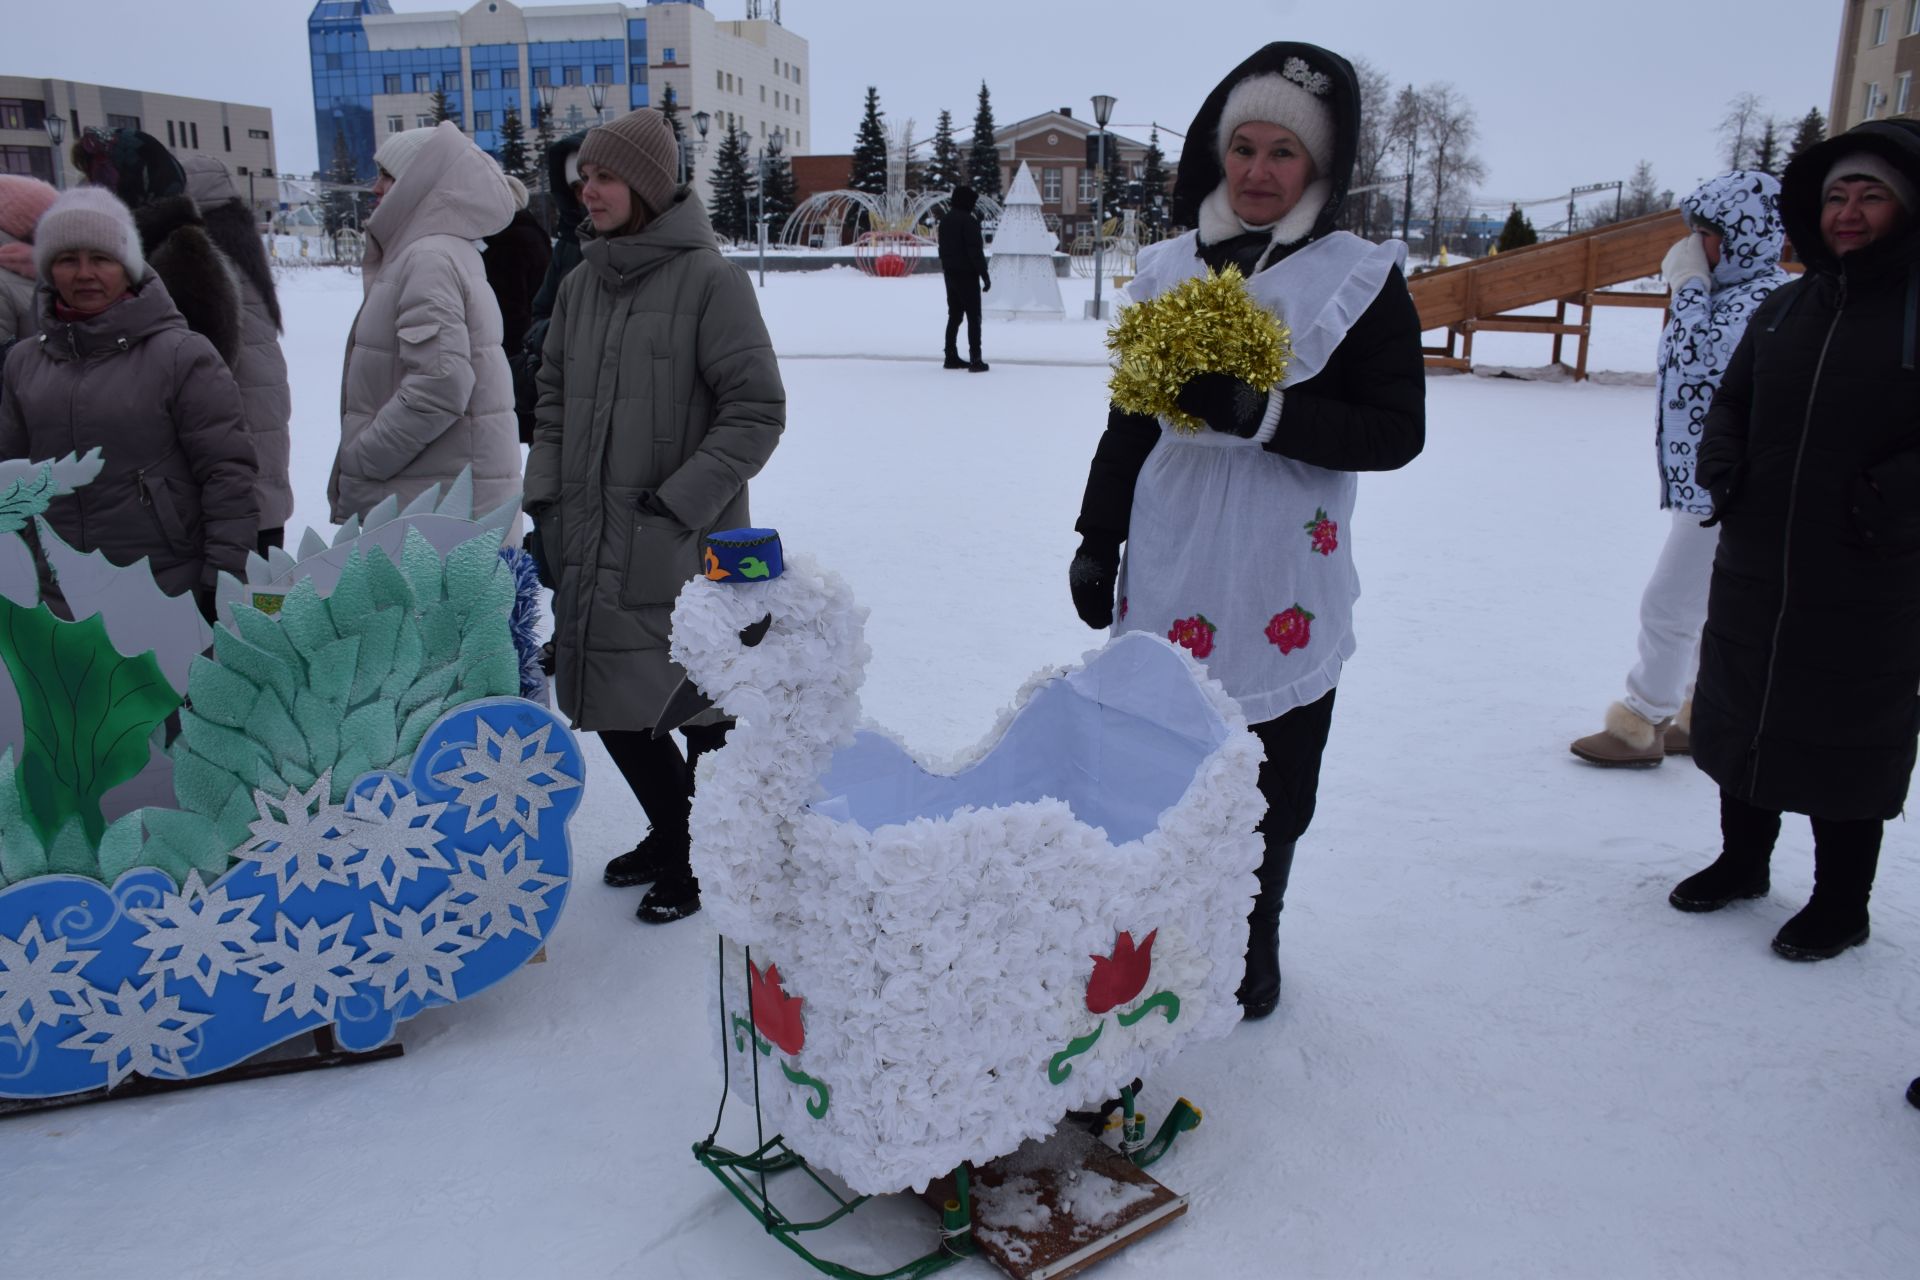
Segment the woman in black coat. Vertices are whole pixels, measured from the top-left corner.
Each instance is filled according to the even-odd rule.
[[[1815,887],[1810,903],[1779,930],[1772,947],[1791,960],[1827,959],[1868,939],[1868,905],[1885,821],[1903,811],[1920,729],[1920,318],[1920,233],[1912,216],[1920,178],[1920,122],[1870,122],[1803,153],[1785,172],[1781,201],[1786,228],[1808,271],[1775,293],[1755,312],[1709,412],[1696,468],[1721,526],[1695,698],[1693,749],[1697,763],[1719,786],[1724,849],[1715,863],[1676,886],[1669,901],[1683,911],[1709,911],[1769,892],[1769,861],[1783,811],[1809,814],[1815,838]]]

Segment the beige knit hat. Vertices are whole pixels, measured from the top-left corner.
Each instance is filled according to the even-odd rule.
[[[1911,214],[1916,209],[1916,192],[1913,182],[1882,157],[1871,152],[1859,151],[1842,157],[1831,166],[1822,184],[1821,190],[1822,196],[1838,181],[1865,178],[1877,181],[1891,190],[1904,208]]]
[[[659,214],[672,203],[677,189],[678,149],[673,131],[661,111],[644,107],[589,131],[578,153],[580,166],[591,164],[616,175],[637,194],[650,214]]]
[[[54,258],[63,252],[88,249],[114,257],[123,265],[131,283],[138,285],[148,274],[138,233],[130,211],[111,191],[100,187],[79,187],[62,192],[41,217],[34,234],[34,266],[41,280],[50,280],[49,269]]]

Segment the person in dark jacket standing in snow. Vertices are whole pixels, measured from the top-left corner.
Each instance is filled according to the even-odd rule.
[[[531,443],[533,400],[520,394],[530,381],[523,370],[528,358],[524,346],[532,321],[533,300],[544,283],[552,253],[546,234],[527,209],[528,196],[524,185],[510,175],[504,176],[516,199],[516,208],[511,221],[500,231],[484,238],[482,259],[486,278],[502,313],[503,344],[514,381],[515,407],[520,442]]]
[[[1404,244],[1375,245],[1335,228],[1354,165],[1361,103],[1356,75],[1347,59],[1308,43],[1274,43],[1250,56],[1212,91],[1190,127],[1174,193],[1173,222],[1198,229],[1142,251],[1130,295],[1141,301],[1192,278],[1233,265],[1245,275],[1250,296],[1291,325],[1293,360],[1286,383],[1265,393],[1225,373],[1196,373],[1178,393],[1177,404],[1211,428],[1192,435],[1113,406],[1095,454],[1076,528],[1084,538],[1067,575],[1076,611],[1090,627],[1152,631],[1188,648],[1240,703],[1266,749],[1259,782],[1269,807],[1260,828],[1266,843],[1239,1000],[1248,1019],[1270,1014],[1280,998],[1277,927],[1297,841],[1311,821],[1339,675],[1354,646],[1351,611],[1358,592],[1350,542],[1359,471],[1402,468],[1424,448],[1424,378],[1418,317],[1403,277]]]
[[[1920,185],[1920,122],[1893,120],[1867,123],[1804,152],[1786,169],[1782,194],[1783,220],[1808,271],[1764,302],[1749,324],[1709,413],[1696,469],[1720,527],[1694,709],[1695,762],[1719,785],[1723,851],[1711,866],[1681,882],[1669,896],[1674,908],[1701,913],[1768,893],[1770,857],[1784,811],[1810,815],[1815,841],[1815,887],[1809,904],[1782,927],[1771,945],[1790,960],[1827,959],[1869,938],[1868,906],[1885,821],[1903,811],[1920,733],[1920,233],[1913,216]]]
[[[990,368],[981,357],[982,293],[991,289],[991,285],[982,232],[976,212],[978,195],[972,187],[962,186],[953,190],[948,213],[942,218],[938,230],[938,249],[945,285],[948,313],[945,333],[944,368],[984,372]],[[967,323],[970,357],[962,362],[957,351],[958,330],[963,317]]]

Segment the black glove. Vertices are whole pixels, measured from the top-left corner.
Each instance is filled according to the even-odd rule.
[[[636,505],[640,511],[646,514],[667,519],[678,519],[675,515],[658,497],[655,490],[642,490],[636,499]]]
[[[982,278],[982,293],[991,291],[991,280],[989,275],[983,273]]]
[[[1118,544],[1089,537],[1084,538],[1069,567],[1069,585],[1077,614],[1089,628],[1102,629],[1112,625],[1119,555]]]
[[[1228,373],[1202,372],[1191,376],[1174,399],[1181,410],[1203,421],[1214,431],[1250,439],[1257,433],[1268,407],[1269,395]]]
[[[546,554],[544,544],[536,516],[536,523],[523,536],[522,547],[533,560],[539,582],[549,590],[557,590],[558,578],[552,573]]]

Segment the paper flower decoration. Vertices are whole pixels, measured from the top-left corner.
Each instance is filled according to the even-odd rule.
[[[1111,399],[1121,410],[1165,418],[1178,430],[1194,435],[1205,428],[1204,422],[1181,411],[1174,400],[1186,382],[1197,372],[1226,372],[1265,392],[1284,380],[1291,357],[1290,331],[1248,293],[1243,275],[1231,265],[1219,273],[1191,278],[1157,295],[1126,308],[1107,336],[1107,347],[1117,355],[1117,366],[1110,380]]]
[[[1105,957],[1093,955],[1094,967],[1087,986],[1086,1003],[1088,1010],[1095,1014],[1102,1014],[1135,998],[1146,985],[1151,969],[1151,950],[1157,928],[1136,949],[1131,933],[1124,931],[1118,933],[1113,954]]]

